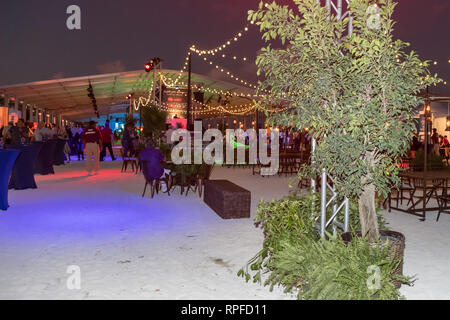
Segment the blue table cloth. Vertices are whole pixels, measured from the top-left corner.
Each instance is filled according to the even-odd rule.
[[[36,190],[37,186],[34,177],[33,169],[35,161],[37,157],[42,146],[41,144],[31,144],[29,145],[8,145],[6,149],[11,149],[20,150],[21,152],[16,161],[14,165],[9,183],[9,189],[13,189],[20,190],[31,188]]]
[[[60,139],[56,139],[56,143],[55,152],[54,156],[53,165],[62,165],[66,164],[64,162],[65,157],[64,152],[65,143],[66,145],[67,141],[68,140]]]
[[[53,167],[55,151],[57,140],[49,140],[45,142],[34,142],[37,144],[42,144],[42,146],[39,153],[34,165],[34,173],[38,173],[42,175],[54,174],[54,170]]]
[[[0,150],[0,210],[7,210],[9,206],[8,201],[8,184],[13,167],[15,162],[21,151],[19,150]]]

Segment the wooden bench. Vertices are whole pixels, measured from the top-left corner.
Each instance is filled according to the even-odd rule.
[[[250,218],[251,192],[227,180],[208,180],[203,182],[205,186],[204,191],[204,202],[219,215],[222,219]]]

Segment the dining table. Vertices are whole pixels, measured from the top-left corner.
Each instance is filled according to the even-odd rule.
[[[426,212],[435,211],[439,210],[440,208],[432,205],[429,201],[433,198],[437,198],[441,195],[446,197],[450,178],[450,171],[446,170],[434,170],[430,171],[408,171],[400,172],[398,176],[405,181],[409,181],[413,192],[411,193],[412,199],[408,204],[409,205],[406,209],[399,206],[397,201],[396,206],[392,206],[391,201],[389,201],[389,210],[393,209],[399,211],[408,213],[420,217],[422,222],[426,220]],[[449,209],[446,203],[445,209]]]
[[[56,147],[57,141],[53,139],[42,142],[33,142],[36,144],[41,144],[42,146],[36,160],[34,164],[34,172],[43,175],[54,174],[54,167],[53,169],[55,151]]]
[[[186,189],[186,196],[192,185],[192,178],[201,172],[203,165],[201,164],[176,164],[171,161],[163,161],[163,167],[170,170],[172,177],[172,183],[171,188],[177,186],[181,187],[181,193],[182,195]]]
[[[64,165],[65,163],[64,147],[67,142],[67,140],[63,139],[54,139],[56,142],[54,153],[53,161],[53,165],[59,166],[60,165]]]
[[[9,206],[8,199],[8,185],[11,173],[15,162],[17,158],[21,152],[20,150],[7,150],[1,149],[0,152],[0,206],[0,210],[7,210]]]
[[[34,177],[33,167],[42,145],[33,143],[32,144],[18,145],[8,145],[7,148],[9,150],[20,150],[21,152],[17,158],[14,165],[9,182],[9,189],[21,190],[28,189],[36,189],[37,187]]]

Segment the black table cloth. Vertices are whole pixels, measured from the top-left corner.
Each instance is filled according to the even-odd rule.
[[[40,151],[34,165],[34,173],[38,173],[42,175],[54,174],[53,164],[54,160],[55,151],[57,140],[49,140],[45,142],[35,142],[35,144],[42,144]]]
[[[8,201],[8,184],[10,177],[11,172],[13,168],[15,162],[21,151],[19,150],[0,150],[0,210],[7,210],[9,206]]]
[[[54,156],[53,165],[64,165],[64,158],[65,160],[64,152],[64,148],[67,141],[68,140],[59,139],[55,139],[56,141],[55,153]]]
[[[9,189],[23,190],[29,188],[36,189],[37,187],[34,177],[33,167],[36,159],[42,146],[41,144],[32,144],[28,145],[11,145],[7,146],[7,149],[11,149],[20,150],[21,152],[16,161],[14,165],[9,183]]]

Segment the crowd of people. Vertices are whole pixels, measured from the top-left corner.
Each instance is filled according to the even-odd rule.
[[[57,138],[63,139],[66,138],[66,131],[63,127],[53,124],[45,124],[44,122],[40,122],[37,129],[33,130],[30,126],[25,123],[24,119],[19,119],[15,125],[10,121],[7,126],[2,127],[0,130],[0,137],[3,144],[19,145],[20,144],[27,144],[34,141],[44,141],[48,139]]]
[[[308,129],[301,130],[297,131],[286,129],[279,131],[279,145],[281,150],[289,149],[295,151],[305,151],[310,150],[311,140]]]
[[[134,155],[140,142],[139,134],[134,126],[125,125],[123,132],[117,130],[113,131],[110,127],[108,119],[105,124],[100,126],[94,121],[90,121],[87,126],[80,123],[63,126],[43,122],[39,122],[35,129],[32,124],[28,124],[22,119],[18,119],[17,123],[9,122],[7,125],[0,128],[0,143],[2,146],[7,145],[26,145],[35,142],[45,142],[51,139],[59,139],[66,140],[66,144],[64,148],[64,152],[67,162],[71,162],[71,155],[76,156],[79,161],[87,159],[88,170],[98,172],[99,167],[98,162],[104,161],[108,150],[112,161],[116,160],[113,150],[113,145],[118,142],[123,146],[125,156],[130,156]]]
[[[436,128],[432,128],[432,133],[430,137],[430,142],[427,147],[428,153],[440,156],[444,159],[446,159],[448,164],[450,157],[450,143],[446,135],[441,135],[438,133]],[[421,140],[418,132],[415,132],[412,141],[410,151],[411,158],[415,158],[415,153],[419,150],[424,148],[424,142]]]

